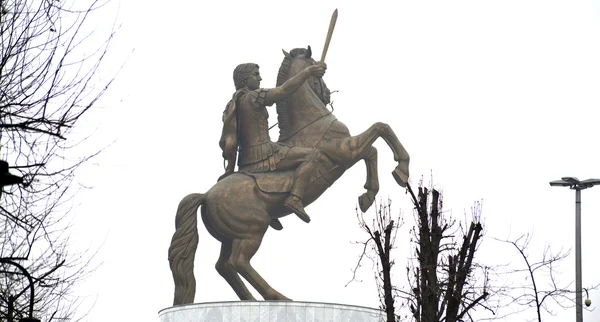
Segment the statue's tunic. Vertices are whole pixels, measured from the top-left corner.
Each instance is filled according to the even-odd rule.
[[[272,142],[269,135],[268,119],[269,115],[266,106],[270,106],[274,103],[269,100],[269,89],[256,89],[258,90],[249,91],[239,97],[237,106],[239,154],[238,164],[240,171],[253,172],[266,172],[276,170],[278,162],[285,157],[285,156],[290,147],[283,144]]]

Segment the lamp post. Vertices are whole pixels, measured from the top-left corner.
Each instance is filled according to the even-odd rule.
[[[17,267],[21,272],[28,279],[30,292],[30,299],[28,317],[20,319],[19,322],[40,322],[40,320],[33,317],[34,295],[35,293],[34,288],[34,284],[33,279],[27,270],[22,266],[9,258],[0,258],[0,263],[5,263]]]
[[[589,179],[581,181],[573,177],[564,177],[559,180],[551,181],[550,186],[557,186],[568,187],[576,191],[576,244],[575,242],[576,250],[576,322],[583,322],[583,317],[582,310],[583,306],[582,299],[582,279],[581,256],[581,190],[587,189],[600,184],[600,179]]]
[[[0,258],[0,263],[8,264],[17,267],[21,272],[21,273],[27,277],[29,283],[30,293],[30,299],[28,317],[20,319],[20,322],[40,322],[40,320],[33,317],[34,293],[34,286],[33,279],[27,270],[22,266],[14,261],[13,262],[13,258]],[[7,162],[3,160],[0,160],[0,198],[2,193],[3,187],[5,186],[23,183],[23,178],[12,174],[9,171],[9,167]]]

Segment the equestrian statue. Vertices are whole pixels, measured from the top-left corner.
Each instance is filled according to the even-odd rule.
[[[367,174],[365,191],[358,199],[360,209],[364,212],[372,205],[379,190],[377,163],[377,151],[373,144],[376,139],[383,138],[392,151],[397,165],[392,173],[397,183],[405,188],[409,175],[409,156],[391,128],[386,123],[376,122],[360,135],[352,136],[345,125],[337,119],[327,107],[330,102],[330,92],[322,78],[327,68],[324,60],[335,22],[333,18],[320,62],[313,60],[310,46],[286,51],[279,70],[276,87],[271,89],[261,88],[259,66],[253,63],[240,64],[235,68],[233,76],[236,89],[223,113],[223,128],[220,143],[225,164],[225,172],[207,192],[189,194],[180,201],[176,215],[176,228],[169,250],[169,261],[175,284],[174,305],[193,303],[196,287],[193,269],[198,240],[197,217],[199,207],[202,220],[209,233],[221,243],[221,251],[215,267],[241,300],[256,300],[242,281],[242,276],[266,300],[291,300],[270,286],[249,263],[260,247],[263,237],[269,227],[278,230],[284,228],[278,219],[293,213],[306,223],[311,220],[304,207],[313,202],[350,167],[360,160],[365,160]],[[266,107],[274,104],[276,108],[280,135],[277,142],[272,142],[269,135],[268,114]],[[237,160],[238,171],[234,171]]]

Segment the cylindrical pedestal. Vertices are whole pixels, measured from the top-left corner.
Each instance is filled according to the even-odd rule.
[[[381,310],[364,307],[348,305],[324,303],[290,301],[233,301],[226,302],[197,303],[172,307],[164,309],[159,312],[159,322],[166,322],[380,322],[385,321],[385,315]]]

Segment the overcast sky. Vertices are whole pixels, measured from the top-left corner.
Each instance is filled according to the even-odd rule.
[[[546,243],[556,249],[574,247],[574,191],[550,187],[548,182],[566,176],[599,179],[598,116],[600,77],[600,0],[536,1],[431,1],[408,2],[322,1],[195,2],[175,0],[167,2],[130,0],[113,3],[107,14],[117,11],[122,25],[105,68],[105,77],[127,61],[116,82],[93,112],[81,123],[88,128],[97,128],[91,141],[95,147],[111,144],[78,178],[94,188],[79,194],[74,235],[77,244],[100,248],[95,260],[103,265],[77,290],[84,298],[83,308],[93,307],[86,321],[157,321],[157,312],[172,305],[173,284],[167,258],[177,204],[187,193],[207,191],[223,171],[219,141],[223,108],[234,91],[232,72],[238,63],[255,62],[261,66],[262,87],[274,87],[283,49],[310,46],[320,55],[332,11],[338,7],[339,17],[327,57],[328,70],[324,78],[332,91],[336,117],[356,135],[378,121],[389,123],[411,156],[411,181],[415,187],[422,176],[444,191],[444,209],[462,219],[474,202],[482,200],[486,235],[477,257],[481,262],[502,260],[520,266],[516,252],[489,237],[514,238],[532,231],[531,256],[538,256]],[[294,216],[283,218],[284,231],[269,230],[252,264],[274,288],[294,300],[332,302],[377,307],[378,300],[370,264],[361,269],[362,283],[347,284],[362,248],[350,242],[365,239],[355,217],[356,198],[364,191],[365,167],[359,162],[307,209],[313,221],[307,225]],[[382,140],[378,141],[381,198],[392,198],[394,212],[403,211],[406,222],[398,237],[396,281],[403,283],[405,260],[410,255],[408,230],[413,224],[410,199],[389,174],[394,168],[392,153]],[[220,246],[200,224],[200,240],[196,256],[197,302],[236,300],[236,295],[214,269]],[[600,282],[597,231],[600,220],[600,188],[583,191],[583,287]],[[566,283],[574,280],[574,252],[560,267],[560,279]],[[543,321],[573,321],[574,309],[569,309]],[[532,311],[506,320],[524,321],[531,317]],[[587,320],[600,319],[598,310],[584,315]],[[600,302],[597,290],[591,294],[594,309]],[[272,124],[276,122],[274,107],[269,110]]]

